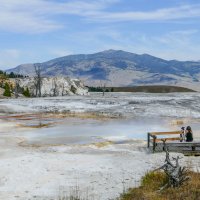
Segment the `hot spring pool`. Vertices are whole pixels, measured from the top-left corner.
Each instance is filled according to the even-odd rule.
[[[174,127],[170,126],[168,120],[164,119],[145,119],[113,120],[103,121],[87,119],[67,118],[60,123],[45,128],[33,129],[30,130],[25,133],[24,136],[29,144],[46,145],[59,145],[63,144],[67,145],[78,144],[88,144],[109,141],[118,143],[126,141],[135,140],[146,140],[146,136],[147,132],[160,131],[167,131],[174,130]]]

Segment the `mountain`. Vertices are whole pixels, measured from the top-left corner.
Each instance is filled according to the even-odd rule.
[[[34,66],[41,66],[41,71],[43,76],[67,76],[81,79],[88,85],[101,85],[106,84],[106,86],[122,86],[145,85],[175,85],[187,87],[194,89],[199,89],[200,73],[200,62],[190,61],[183,61],[171,60],[169,61],[146,54],[140,55],[120,50],[109,50],[93,54],[87,54],[71,55],[54,59],[43,63],[27,64],[20,65],[15,68],[6,71],[25,75],[34,76]]]

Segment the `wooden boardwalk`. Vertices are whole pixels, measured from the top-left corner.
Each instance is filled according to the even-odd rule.
[[[147,146],[150,150],[152,152],[160,152],[164,151],[164,142],[166,143],[166,147],[167,147],[169,151],[174,152],[178,152],[183,153],[186,155],[200,155],[200,141],[187,142],[183,141],[184,142],[179,141],[182,139],[180,137],[181,131],[175,131],[171,132],[155,132],[147,133]]]

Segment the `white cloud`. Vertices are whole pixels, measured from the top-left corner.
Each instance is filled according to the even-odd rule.
[[[36,8],[40,8],[40,6],[44,6],[40,0],[34,0],[36,1],[30,0],[31,1],[25,0],[22,1],[18,0],[1,0],[0,13],[0,29],[5,30],[17,32],[26,32],[30,33],[47,32],[61,27],[55,22],[43,16],[44,13],[35,12]]]
[[[73,52],[68,50],[62,49],[55,49],[48,51],[51,53],[49,54],[55,57],[61,57],[69,55],[72,55],[73,53]]]
[[[17,32],[33,33],[37,33],[53,31],[63,27],[63,24],[54,18],[55,15],[74,15],[85,16],[92,15],[98,11],[117,1],[118,0],[110,0],[86,1],[75,1],[77,0],[71,1],[59,2],[47,0],[1,0],[0,11],[0,29],[5,30]]]
[[[78,16],[88,21],[99,22],[127,21],[131,21],[138,20],[136,21],[149,20],[147,21],[170,20],[189,19],[193,18],[200,17],[200,4],[190,5],[182,5],[177,7],[171,8],[159,9],[145,12],[141,11],[135,11],[129,12],[125,11],[121,12],[106,12],[105,10],[118,2],[123,0],[98,0],[94,1],[88,0],[77,0],[71,1],[67,0],[60,2],[53,0],[1,0],[0,11],[0,29],[5,30],[17,32],[33,33],[37,33],[53,31],[65,27],[62,21],[57,19],[57,16],[64,15],[73,15]],[[65,20],[69,20],[72,18],[65,18]]]
[[[0,50],[0,62],[1,70],[7,69],[9,65],[9,67],[11,67],[15,66],[17,62],[18,64],[19,62],[19,60],[22,54],[21,51],[20,51],[16,49],[6,49],[4,50]]]
[[[52,21],[44,19],[42,19],[39,17],[33,16],[27,13],[19,13],[15,14],[12,12],[0,12],[0,29],[5,30],[7,30],[13,32],[17,32],[34,33],[38,33],[51,31],[62,27],[61,25],[57,24]]]
[[[198,42],[199,30],[193,29],[186,29],[174,31],[162,34],[149,34],[135,31],[130,33],[125,32],[121,32],[117,29],[112,28],[111,30],[107,27],[102,28],[97,28],[96,30],[90,31],[83,33],[77,33],[77,35],[74,35],[74,40],[79,37],[83,38],[81,41],[82,46],[86,46],[86,50],[87,49],[91,50],[88,52],[83,51],[82,53],[91,53],[109,49],[123,50],[139,54],[147,53],[154,56],[169,60],[173,59],[182,60],[199,60],[199,56],[200,48],[198,45],[193,45]],[[106,37],[106,40],[102,39],[102,37]]]
[[[93,20],[104,21],[130,21],[148,21],[171,20],[188,19],[193,18],[200,17],[200,4],[196,4],[194,5],[183,5],[176,7],[160,9],[155,10],[151,11],[141,12],[143,11],[123,12],[101,12],[95,14],[97,15],[93,15],[92,18]]]
[[[10,58],[15,58],[16,59],[20,57],[21,52],[19,50],[15,49],[7,49],[1,52],[2,53],[6,55],[12,57]]]
[[[181,31],[174,31],[167,33],[163,35],[161,35],[158,37],[153,37],[154,41],[161,43],[162,45],[169,46],[178,46],[182,47],[190,44],[191,40],[191,36],[192,36],[196,33],[198,33],[198,30],[185,30]]]

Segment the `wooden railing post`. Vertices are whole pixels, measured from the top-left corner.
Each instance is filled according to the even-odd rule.
[[[148,141],[147,146],[149,149],[150,145],[150,133],[148,133],[147,136],[147,143]]]
[[[153,139],[153,154],[155,152],[156,144],[156,138],[157,138],[154,134]]]
[[[170,132],[148,132],[147,135],[147,147],[150,148],[151,148],[151,142],[152,144],[152,149],[153,153],[157,151],[158,149],[158,148],[156,149],[157,146],[160,147],[160,141],[161,143],[163,139],[167,141],[173,141],[180,140],[180,137],[176,137],[162,138],[157,139],[158,136],[165,135],[178,135],[176,134],[180,135],[181,132],[179,131],[172,131]]]

